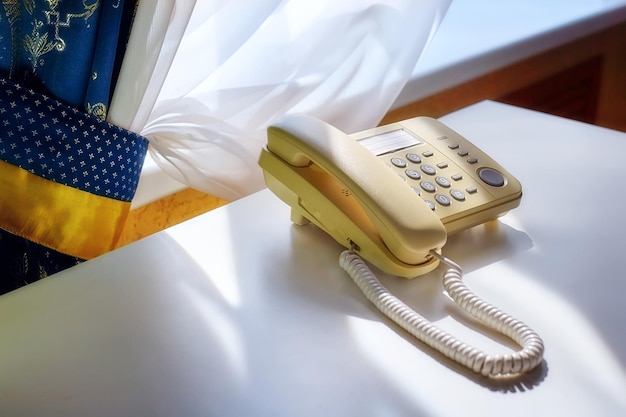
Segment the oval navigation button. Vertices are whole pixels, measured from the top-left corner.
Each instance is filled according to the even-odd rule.
[[[479,178],[487,184],[496,187],[501,187],[505,185],[505,179],[503,175],[497,171],[493,169],[489,168],[483,168],[478,171]]]

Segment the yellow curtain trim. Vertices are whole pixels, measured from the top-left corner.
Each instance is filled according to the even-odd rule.
[[[96,195],[51,181],[45,179],[6,162],[0,160],[0,227],[12,233],[60,252],[83,259],[90,259],[113,249],[120,235],[122,227],[130,209],[130,203]]]

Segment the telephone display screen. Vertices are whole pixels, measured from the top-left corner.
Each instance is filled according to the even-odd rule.
[[[389,153],[402,149],[422,144],[422,142],[416,137],[404,129],[399,129],[371,136],[358,141],[360,143],[377,156],[383,155]]]

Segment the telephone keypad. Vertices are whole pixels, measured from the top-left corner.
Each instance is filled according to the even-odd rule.
[[[455,202],[462,204],[467,204],[468,196],[474,195],[479,192],[478,186],[466,183],[466,176],[458,171],[448,176],[441,176],[439,171],[454,167],[446,157],[431,149],[426,149],[419,153],[411,152],[389,157],[392,167],[403,169],[403,171],[398,173],[406,182],[412,180],[422,180],[425,175],[435,177],[431,180],[420,181],[419,186],[411,187],[422,197],[422,192],[435,195],[433,200],[423,199],[433,211],[438,207],[449,207]],[[502,187],[506,181],[498,171],[488,168],[482,168],[477,171],[478,178],[485,184],[496,187]],[[464,149],[457,143],[452,143],[446,146],[455,152],[469,165],[475,165],[479,163],[479,158],[471,155],[469,151]],[[438,188],[450,190],[445,193],[437,193]],[[462,188],[451,188],[453,183],[458,183]],[[424,158],[433,159],[432,163],[426,164]],[[409,167],[415,165],[414,169]]]
[[[415,192],[422,197],[422,191],[432,194],[437,192],[438,186],[444,189],[449,189],[453,182],[460,182],[465,179],[464,175],[458,172],[448,176],[437,175],[437,169],[442,170],[450,167],[449,161],[442,161],[432,164],[423,164],[423,158],[430,158],[437,155],[432,150],[425,150],[420,155],[413,152],[406,153],[404,157],[398,156],[391,157],[390,161],[393,166],[399,168],[407,168],[403,172],[398,174],[405,180],[422,180],[422,173],[431,176],[435,176],[434,181],[421,181],[418,187],[412,187]],[[449,190],[449,194],[438,193],[434,195],[434,200],[423,199],[432,210],[436,210],[437,206],[446,207],[451,206],[453,201],[463,203],[467,201],[467,196],[478,193],[478,188],[473,185],[468,185],[463,190],[454,188]],[[489,169],[483,169],[478,172],[480,178],[489,185],[498,186],[503,180],[497,171]],[[473,157],[469,158],[469,152],[462,150],[458,150],[457,154],[465,158],[469,165],[478,163],[478,158]],[[459,145],[455,143],[447,146],[451,149],[455,150],[460,149]],[[419,165],[419,168],[408,168],[409,163]]]

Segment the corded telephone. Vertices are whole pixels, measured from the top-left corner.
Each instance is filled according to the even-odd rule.
[[[418,338],[451,358],[484,375],[516,374],[531,370],[542,361],[543,342],[530,328],[476,297],[461,281],[462,272],[459,266],[440,254],[448,235],[496,218],[520,204],[522,186],[507,170],[462,136],[435,119],[419,117],[348,135],[323,121],[303,114],[290,114],[280,118],[268,128],[267,144],[258,159],[268,188],[291,207],[291,220],[300,226],[312,222],[348,249],[341,255],[340,262],[370,300],[395,321]],[[361,258],[390,274],[410,278],[430,272],[443,262],[450,266],[444,277],[444,287],[453,299],[472,314],[516,341],[523,349],[510,355],[490,356],[462,343],[425,320],[387,292]]]

